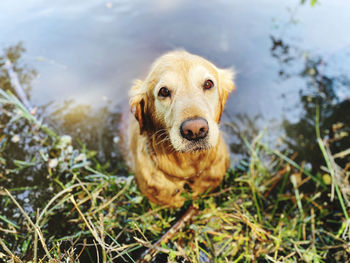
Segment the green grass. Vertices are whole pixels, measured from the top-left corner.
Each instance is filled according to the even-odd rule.
[[[96,160],[94,152],[82,147],[74,148],[70,137],[60,136],[36,119],[12,94],[3,92],[0,88],[0,102],[13,123],[24,120],[28,128],[26,136],[41,136],[37,143],[42,150],[11,162],[6,156],[11,138],[10,131],[0,137],[0,161],[5,170],[0,172],[0,180],[6,180],[41,167],[41,176],[50,182],[51,195],[32,211],[24,208],[25,203],[17,194],[27,191],[36,191],[36,187],[0,188],[0,260],[14,262],[136,262],[144,249],[149,248],[172,226],[192,204],[200,210],[183,229],[177,232],[171,240],[154,248],[158,254],[157,262],[162,257],[171,262],[272,262],[344,262],[348,260],[350,248],[349,237],[349,220],[347,202],[348,179],[344,179],[345,171],[340,171],[321,137],[316,114],[315,126],[318,142],[324,157],[327,171],[309,171],[303,163],[296,163],[293,156],[273,149],[262,141],[265,135],[261,134],[251,141],[243,138],[248,150],[248,159],[241,161],[228,171],[219,189],[196,200],[188,200],[182,210],[152,205],[140,194],[132,175],[125,177],[105,172],[104,165]],[[333,186],[336,194],[332,194]]]

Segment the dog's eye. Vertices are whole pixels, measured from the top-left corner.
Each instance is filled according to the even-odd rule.
[[[205,81],[203,87],[203,88],[209,90],[207,89],[211,89],[214,85],[213,81],[209,79]]]
[[[163,97],[168,97],[170,96],[170,92],[166,87],[162,87],[159,91],[158,96]]]

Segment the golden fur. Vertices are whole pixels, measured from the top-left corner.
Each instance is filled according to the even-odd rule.
[[[153,203],[178,207],[183,205],[185,199],[182,195],[187,184],[194,196],[213,189],[219,185],[228,167],[229,161],[227,149],[218,127],[222,112],[228,95],[234,88],[232,70],[218,68],[208,61],[198,56],[190,54],[184,51],[173,51],[162,56],[154,62],[149,74],[144,81],[137,80],[130,91],[130,103],[133,115],[127,121],[127,127],[124,131],[123,137],[125,157],[130,167],[134,172],[137,183],[142,193]],[[200,141],[188,141],[180,135],[180,127],[183,120],[200,116],[207,121],[209,129],[206,138]],[[166,87],[171,92],[171,96],[165,98],[158,95],[161,87]],[[203,89],[203,84],[208,78],[213,82],[214,87],[209,90]]]

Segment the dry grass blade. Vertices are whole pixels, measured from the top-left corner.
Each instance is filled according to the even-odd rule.
[[[22,262],[18,257],[14,255],[11,251],[6,245],[0,237],[0,244],[1,246],[7,254],[11,257],[14,262],[22,263]]]
[[[105,232],[102,228],[101,230],[100,228],[101,236],[99,236],[99,231],[95,229],[94,225],[93,224],[90,220],[86,218],[84,214],[80,209],[77,204],[73,196],[71,196],[70,199],[73,204],[75,208],[78,212],[80,216],[83,220],[85,224],[94,238],[105,252],[107,251],[112,252],[112,251],[118,253],[120,257],[123,257],[119,253],[126,248],[120,246],[119,244],[115,246],[107,245],[104,241]],[[103,222],[99,223],[102,224],[102,223]]]
[[[333,180],[332,181],[336,192],[345,217],[346,221],[350,220],[344,203],[343,196],[339,188],[339,184],[336,172],[335,162],[330,153],[330,151],[327,151],[327,143],[326,143],[322,140],[319,125],[319,106],[317,106],[316,109],[316,114],[315,127],[317,140],[322,153]],[[332,164],[333,161],[333,166]]]
[[[126,183],[122,190],[119,191],[116,195],[101,206],[97,208],[97,209],[92,212],[95,213],[96,213],[104,209],[109,206],[112,202],[119,198],[127,189],[130,186],[127,184]]]
[[[156,252],[155,248],[162,244],[162,243],[166,243],[172,238],[173,238],[176,233],[180,230],[190,221],[192,217],[198,213],[198,208],[192,205],[191,205],[186,212],[169,230],[155,243],[149,249],[145,251],[138,262],[148,262],[150,258],[152,258]]]
[[[19,209],[20,211],[30,224],[34,229],[34,230],[38,235],[41,242],[43,248],[45,252],[47,257],[51,260],[52,260],[52,258],[49,251],[48,250],[46,245],[45,240],[39,226],[33,223],[33,222],[27,214],[16,200],[12,195],[7,189],[3,189],[13,202]]]
[[[340,158],[344,158],[349,155],[350,155],[350,148],[348,149],[347,149],[338,153],[333,155],[334,160],[335,159]]]
[[[95,240],[99,242],[99,244],[105,248],[106,248],[105,244],[104,243],[99,236],[97,231],[95,230],[93,224],[92,226],[88,220],[87,220],[85,216],[79,208],[73,196],[71,196],[70,199],[75,208],[78,212],[86,225],[91,233],[95,239]]]
[[[350,194],[350,185],[349,180],[346,180],[346,176],[345,173],[343,173],[342,169],[337,165],[334,159],[335,159],[331,152],[328,144],[325,144],[326,152],[327,152],[327,156],[329,159],[329,161],[333,171],[334,171],[334,177],[343,195],[344,200],[345,200],[348,207],[350,206],[349,196]],[[332,189],[334,186],[334,181],[333,184]],[[332,200],[334,197],[335,196],[332,196]]]
[[[39,216],[37,220],[37,224],[39,225],[41,224],[39,224],[41,220],[50,206],[60,197],[65,194],[71,191],[75,188],[82,185],[80,184],[82,183],[78,183],[66,188],[58,193],[52,198],[50,200],[43,210],[42,211]]]

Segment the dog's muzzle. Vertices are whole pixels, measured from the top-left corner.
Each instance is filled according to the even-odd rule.
[[[182,137],[190,141],[197,141],[203,139],[207,136],[209,129],[208,122],[204,118],[198,117],[194,117],[196,118],[190,118],[183,121],[180,127],[180,132]]]

